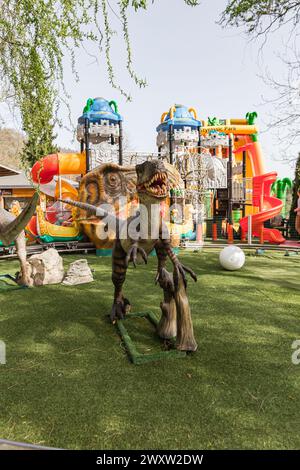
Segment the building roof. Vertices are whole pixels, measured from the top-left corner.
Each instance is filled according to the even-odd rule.
[[[0,189],[25,188],[32,188],[33,186],[32,182],[29,180],[24,172],[21,172],[21,173],[10,176],[4,176],[0,177]]]
[[[0,163],[0,177],[13,176],[17,175],[21,173],[19,170],[11,169],[13,168],[7,167],[7,166]]]
[[[26,189],[35,188],[36,185],[33,184],[31,180],[27,178],[26,174],[23,172],[19,172],[21,173],[11,176],[4,176],[0,177],[0,189]],[[56,184],[58,177],[56,177],[49,183],[44,185],[40,185],[39,188],[41,192],[49,196],[54,197],[55,195]],[[76,188],[78,188],[79,184],[78,182],[65,178],[61,178],[62,180],[67,182],[71,184]]]

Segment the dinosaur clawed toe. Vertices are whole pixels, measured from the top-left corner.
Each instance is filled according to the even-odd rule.
[[[140,254],[145,264],[147,264],[147,254],[143,248],[139,247],[137,243],[135,243],[131,245],[126,255],[125,264],[127,268],[131,260],[134,266],[135,267],[136,267],[138,254]]]
[[[174,284],[176,291],[178,288],[180,275],[182,277],[185,288],[187,287],[187,282],[186,273],[188,273],[196,283],[197,281],[197,277],[196,275],[191,268],[188,267],[179,262],[177,262],[174,266]]]
[[[113,324],[118,320],[120,320],[124,319],[126,314],[130,311],[131,307],[131,305],[128,299],[124,298],[120,299],[122,300],[115,300],[113,304],[110,316],[110,319]]]

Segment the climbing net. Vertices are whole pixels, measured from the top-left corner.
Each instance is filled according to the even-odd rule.
[[[182,151],[175,154],[175,165],[181,176],[185,186],[184,195],[185,199],[191,203],[195,210],[196,218],[203,218],[205,215],[204,204],[206,195],[208,190],[216,191],[219,188],[227,188],[227,161],[204,152],[196,153],[187,149],[183,149]]]

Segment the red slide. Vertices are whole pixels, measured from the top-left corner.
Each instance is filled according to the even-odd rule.
[[[266,228],[263,225],[265,221],[274,217],[280,213],[282,209],[283,203],[280,199],[270,196],[271,187],[272,183],[277,179],[277,172],[271,172],[265,174],[253,177],[253,206],[259,207],[259,213],[252,215],[252,231],[253,235],[259,237],[262,229],[263,231],[263,236],[265,241],[276,244],[283,243],[285,240],[280,231],[276,229]],[[245,234],[247,233],[248,227],[248,217],[245,217],[240,221],[240,225]]]

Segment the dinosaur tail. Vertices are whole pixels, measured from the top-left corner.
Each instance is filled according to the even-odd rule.
[[[82,209],[89,212],[89,213],[94,214],[97,218],[101,219],[106,218],[105,223],[113,227],[116,233],[116,236],[118,236],[126,225],[126,220],[122,219],[107,211],[101,208],[88,203],[86,203],[69,199],[57,199],[62,202]]]
[[[57,199],[60,201],[64,203],[65,204],[71,205],[82,209],[91,213],[97,216],[98,217],[104,217],[108,215],[109,215],[109,213],[99,207],[95,206],[91,204],[85,203],[82,202],[69,199]]]
[[[24,230],[26,226],[29,222],[35,211],[39,196],[37,192],[35,193],[30,201],[18,217],[8,224],[2,232],[0,232],[0,238],[4,245],[9,245],[15,240],[22,230]]]

